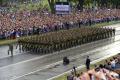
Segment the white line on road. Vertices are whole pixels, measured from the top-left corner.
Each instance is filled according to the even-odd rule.
[[[42,56],[37,57],[23,61],[12,64],[6,66],[0,67],[0,70],[3,69],[14,66],[20,64],[32,61],[37,60],[41,58],[42,58],[56,54],[59,54],[57,53],[67,51],[73,49],[77,48],[76,47],[71,47],[73,48],[67,48],[69,49],[62,50],[58,52],[56,52]],[[87,43],[87,44],[91,44],[99,41],[94,41],[96,42]],[[83,46],[87,45],[85,44],[81,45]],[[78,49],[78,47],[82,47],[81,46],[77,46]],[[111,43],[114,44],[114,43],[115,42]],[[116,41],[115,44],[117,41],[116,39]],[[103,40],[105,40],[104,38]],[[102,40],[98,40],[100,41]],[[109,45],[111,45],[110,43]],[[108,39],[109,39],[109,38],[108,37]]]
[[[58,62],[48,65],[45,66],[39,69],[26,74],[22,75],[23,76],[14,77],[11,79],[9,80],[15,80],[20,78],[34,73],[48,68],[58,64],[62,63],[62,61],[58,61]]]
[[[20,64],[31,61],[41,59],[39,58],[44,58],[46,56],[52,55],[57,53],[59,52],[55,52],[55,53],[43,56],[38,57],[24,61],[13,64],[6,66],[0,68],[1,69],[3,69],[9,67],[14,66],[18,64]],[[13,79],[10,80],[14,80],[27,75],[34,73],[39,71],[50,67],[51,66],[55,65],[59,63],[61,63],[61,61],[57,62],[53,64],[49,65],[45,65],[47,66],[40,69],[29,73],[18,77],[14,77]],[[67,49],[68,50],[76,48],[77,47],[75,47]],[[59,51],[62,52],[67,50],[61,50],[63,51]],[[79,47],[79,46],[78,45],[78,47]]]
[[[26,76],[26,75],[29,75],[35,73],[35,72],[41,71],[41,70],[44,70],[44,69],[54,66],[55,65],[62,63],[62,61],[58,61],[58,62],[54,63],[53,64],[47,65],[45,67],[42,67],[39,69],[29,73],[20,76],[15,76],[12,79],[9,80],[16,80],[16,79]],[[26,60],[26,61],[23,61],[15,64],[16,64],[8,65],[9,66],[1,67],[0,69],[4,69],[4,68],[10,67],[10,66],[14,66],[18,64],[25,63],[25,62],[33,61],[34,60],[40,59],[41,57],[33,58],[34,59]],[[72,48],[73,49],[77,47]],[[63,51],[66,51],[66,50],[63,50]],[[50,55],[53,55],[53,54],[50,54]],[[113,42],[112,44],[114,44]],[[43,56],[44,58],[45,56]],[[111,45],[111,44],[108,44]],[[66,49],[69,50],[69,49]],[[53,53],[56,54],[56,53]],[[48,56],[48,55],[45,55]],[[117,43],[117,42],[116,42]],[[71,48],[70,48],[71,49]]]
[[[118,54],[119,53],[114,53],[116,54],[112,54],[99,59],[92,61],[91,64],[94,64],[108,58],[114,56]],[[68,71],[63,73],[53,77],[46,80],[52,80],[66,74],[70,73],[72,70],[70,70]],[[81,70],[80,69],[85,67],[85,65],[80,65],[82,66],[77,67],[77,70]]]
[[[26,76],[32,74],[36,72],[38,72],[45,69],[52,67],[61,63],[62,63],[62,61],[58,61],[58,62],[48,65],[45,66],[39,69],[26,74],[22,75],[23,76],[14,77],[11,79],[9,80],[15,80]],[[108,57],[118,54],[117,52],[114,54],[112,54],[102,58],[98,59],[93,61],[92,64],[94,61],[97,62],[98,62]],[[68,72],[66,72],[62,74],[58,75],[59,76],[64,74],[70,72],[69,70]],[[78,58],[76,56],[72,58]],[[78,67],[81,68],[81,67],[82,66]],[[119,51],[120,51],[120,50],[119,49]],[[87,53],[87,52],[86,51],[86,53]],[[84,65],[83,64],[83,66],[84,66]],[[54,77],[53,76],[53,78],[54,78]]]

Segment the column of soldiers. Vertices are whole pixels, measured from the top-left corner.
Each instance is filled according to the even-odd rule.
[[[32,52],[45,54],[47,53],[51,53],[57,51],[58,51],[69,48],[75,46],[90,42],[103,39],[113,37],[115,34],[115,29],[107,28],[79,28],[77,29],[63,30],[55,32],[46,33],[44,34],[38,35],[27,37],[20,39],[19,40],[19,44],[23,45],[22,46],[22,50],[24,51],[28,51]]]

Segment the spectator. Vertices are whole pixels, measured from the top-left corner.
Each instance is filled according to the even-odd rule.
[[[90,69],[90,65],[91,59],[90,61],[89,56],[87,56],[86,63],[86,69],[89,70]]]
[[[37,28],[41,28],[40,29],[38,29],[43,32],[47,32],[56,30],[65,29],[69,29],[73,27],[81,27],[83,25],[91,25],[95,23],[108,22],[114,20],[120,20],[120,10],[118,9],[114,9],[108,10],[106,9],[102,10],[100,9],[95,12],[86,10],[82,12],[78,12],[74,13],[74,12],[67,15],[57,16],[59,15],[52,14],[48,13],[50,14],[45,14],[40,11],[35,11],[31,12],[27,11],[12,13],[3,13],[1,14],[0,12],[0,38],[2,38],[3,39],[9,37],[6,35],[5,34],[9,32],[11,33],[14,30],[18,31],[19,29],[19,35],[20,37],[22,33],[25,37],[28,33],[30,28],[34,29],[33,28],[34,25],[35,29],[35,32],[34,30],[35,34],[36,34],[36,32]],[[30,31],[30,33],[30,34],[34,34],[32,33],[31,32],[34,32],[32,31]],[[28,15],[25,14],[29,13],[28,14]],[[16,33],[15,31],[14,35]],[[12,37],[15,38],[15,37],[16,36]],[[41,29],[43,30],[40,30]],[[37,31],[38,32],[40,31]]]
[[[71,72],[72,73],[67,76],[67,80],[73,80],[74,78],[74,74],[75,73]]]
[[[95,65],[95,68],[91,70],[88,70],[88,71],[80,74],[80,75],[78,74],[76,76],[74,76],[74,80],[120,80],[120,77],[119,76],[120,76],[119,72],[120,73],[119,70],[115,70],[115,68],[113,70],[109,70],[105,68],[105,66],[104,66],[105,64],[103,65],[101,64],[98,67]],[[110,63],[111,61],[113,61],[111,58],[110,62],[107,60],[105,61],[107,65],[109,63],[110,66],[112,65]],[[116,58],[115,57],[113,57],[114,60],[116,60]],[[116,62],[115,64],[117,64]],[[115,66],[116,67],[117,65]],[[115,73],[114,70],[115,70]],[[118,58],[117,58],[118,59]],[[120,68],[120,67],[119,68]]]
[[[63,63],[64,65],[68,65],[69,63],[69,59],[66,57],[63,58]]]
[[[76,68],[77,67],[73,66],[73,71],[76,76],[77,73]]]
[[[112,60],[111,58],[110,62],[111,60],[111,68],[114,69],[115,69],[115,64],[116,64],[114,59]]]
[[[80,80],[80,74],[77,74],[74,78],[73,80]]]

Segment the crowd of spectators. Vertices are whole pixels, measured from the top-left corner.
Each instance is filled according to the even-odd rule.
[[[66,15],[58,15],[49,13],[45,13],[38,11],[29,12],[29,11],[20,12],[10,13],[0,13],[0,39],[13,38],[27,35],[36,34],[47,32],[54,31],[61,29],[68,29],[72,27],[80,27],[82,25],[90,25],[95,23],[106,22],[112,21],[115,20],[120,20],[120,10],[118,9],[109,9],[101,10],[102,9],[94,11],[85,10],[81,12],[71,12],[70,14]]]
[[[98,65],[100,66],[95,65],[95,68],[88,70],[86,71],[88,72],[84,72],[76,73],[77,72],[73,70],[70,74],[70,75],[67,76],[67,80],[120,80],[120,53],[117,57],[113,57],[113,58],[109,60],[105,60],[105,63]]]

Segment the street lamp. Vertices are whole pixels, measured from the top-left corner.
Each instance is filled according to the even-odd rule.
[[[93,7],[95,11],[96,2],[97,1],[93,0]]]

